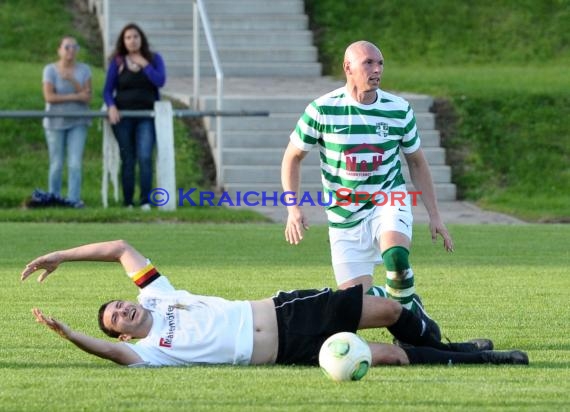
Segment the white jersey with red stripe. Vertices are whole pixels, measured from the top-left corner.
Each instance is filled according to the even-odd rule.
[[[183,290],[176,290],[165,276],[163,276],[149,263],[144,269],[128,275],[140,289],[138,300],[140,304],[151,312],[153,323],[148,336],[134,344],[125,343],[143,359],[145,366],[175,366],[197,364],[250,364],[253,348],[253,322],[252,309],[249,301],[231,301],[217,297],[195,295]]]

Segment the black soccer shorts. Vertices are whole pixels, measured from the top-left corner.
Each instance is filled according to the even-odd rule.
[[[361,284],[345,290],[333,291],[329,288],[318,290],[296,290],[289,292],[279,292],[273,299],[276,310],[278,330],[278,352],[276,364],[297,364],[314,365],[318,364],[318,356],[321,346],[327,338],[336,333],[346,331],[355,333],[361,319],[363,296],[363,290]]]

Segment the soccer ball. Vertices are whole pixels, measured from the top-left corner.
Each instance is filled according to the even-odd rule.
[[[356,334],[349,332],[340,332],[329,337],[322,345],[319,354],[319,364],[326,376],[335,381],[342,381],[361,380],[366,374],[371,364],[371,351],[366,341]]]

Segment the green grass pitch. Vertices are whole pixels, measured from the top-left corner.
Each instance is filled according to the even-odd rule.
[[[418,290],[429,313],[438,320],[445,335],[454,340],[482,336],[492,338],[499,349],[519,348],[530,353],[530,367],[488,366],[376,367],[360,382],[338,384],[326,379],[318,367],[239,367],[227,366],[150,369],[126,369],[86,354],[34,321],[29,309],[36,306],[81,331],[102,337],[96,326],[96,310],[102,301],[112,298],[136,299],[136,290],[116,263],[66,263],[42,285],[31,279],[21,284],[19,274],[27,262],[39,254],[84,243],[124,238],[148,256],[175,286],[199,293],[239,299],[268,297],[279,289],[332,286],[326,226],[313,226],[299,246],[285,244],[282,226],[270,224],[228,225],[200,224],[86,224],[2,223],[2,244],[0,342],[0,411],[53,411],[260,410],[327,411],[348,410],[433,411],[521,411],[570,410],[570,268],[570,226],[556,225],[489,226],[450,226],[456,245],[456,253],[446,254],[440,244],[432,245],[426,226],[416,225],[411,258]],[[365,338],[390,341],[389,333],[381,330],[363,332]],[[377,268],[377,283],[383,283],[383,267]]]

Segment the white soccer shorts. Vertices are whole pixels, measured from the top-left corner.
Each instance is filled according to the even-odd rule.
[[[329,236],[333,269],[337,285],[363,275],[373,275],[375,265],[382,263],[380,247],[380,238],[383,232],[394,231],[404,234],[411,240],[413,219],[409,200],[405,205],[386,205],[373,207],[370,214],[357,225],[351,228],[344,229],[329,227]]]

